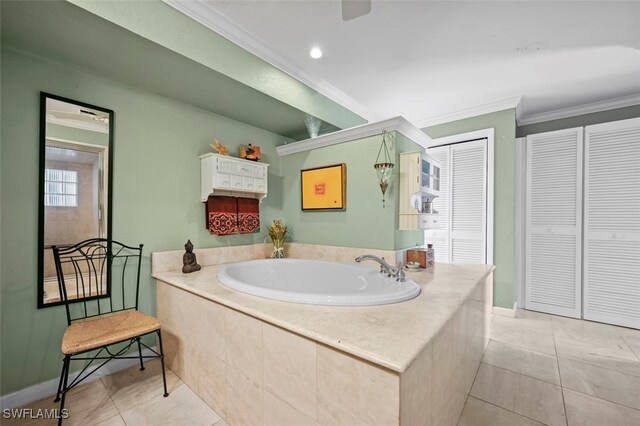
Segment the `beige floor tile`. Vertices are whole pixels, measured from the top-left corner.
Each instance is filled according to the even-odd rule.
[[[551,316],[552,324],[556,337],[577,340],[587,340],[591,338],[602,338],[621,337],[622,328],[621,327],[584,320],[558,316]]]
[[[119,414],[117,415],[112,417],[104,421],[97,424],[96,426],[126,426],[126,424],[121,416]]]
[[[578,360],[588,364],[603,368],[638,377],[640,377],[640,361],[634,359],[630,359],[613,357],[609,357],[581,352],[578,356],[563,354],[558,355],[566,358]]]
[[[622,332],[622,336],[625,341],[630,348],[635,354],[640,361],[640,330],[632,329],[624,329]]]
[[[543,424],[515,413],[477,399],[473,397],[469,397],[467,401],[461,417],[458,426],[540,426]]]
[[[120,413],[127,425],[171,425],[210,426],[221,420],[220,416],[211,409],[187,386],[183,384],[176,389],[165,399],[161,394],[152,399]]]
[[[640,425],[640,411],[594,397],[573,391],[569,389],[563,389],[569,426],[601,426],[605,425],[626,426],[635,426]]]
[[[65,403],[65,407],[68,411],[69,417],[63,421],[63,424],[70,426],[77,425],[96,425],[117,415],[118,415],[118,410],[109,397],[108,392],[102,383],[99,379],[91,382],[80,385],[74,388],[69,392]],[[35,416],[39,409],[44,410],[59,409],[59,402],[53,402],[54,396],[53,396],[28,404],[19,408],[30,409]],[[44,420],[40,418],[30,419],[6,419],[2,418],[2,425],[42,425],[57,424],[56,420]]]
[[[592,356],[613,359],[623,359],[635,361],[638,359],[626,343],[622,337],[613,337],[594,336],[582,338],[581,340],[556,337],[555,341],[558,354],[577,356]]]
[[[477,398],[522,415],[549,425],[557,426],[566,425],[561,387],[506,370],[481,363],[475,382],[471,391],[471,395]]]
[[[553,317],[552,322],[556,343],[557,352],[569,355],[580,356],[597,356],[607,358],[616,358],[633,360],[637,358],[623,337],[624,328],[588,321],[559,317]]]
[[[556,356],[534,351],[492,340],[491,340],[484,355],[483,362],[487,364],[502,368],[541,380],[555,384],[560,386],[560,380]]]
[[[552,315],[544,313],[529,310],[517,309],[515,318],[520,319],[530,319],[528,320],[543,322],[548,324],[552,320]]]
[[[640,377],[635,376],[594,365],[583,362],[578,358],[559,355],[560,372],[562,380],[563,387],[633,408],[640,409]]]
[[[164,393],[162,378],[161,365],[160,360],[153,360],[145,363],[145,370],[140,371],[138,364],[129,368],[113,374],[101,378],[108,392],[119,411],[123,411]],[[182,383],[178,377],[168,369],[166,368],[167,388],[170,393]]]
[[[501,342],[553,355],[555,355],[555,345],[551,323],[527,318],[511,318],[496,316],[493,321],[491,328],[491,338]]]

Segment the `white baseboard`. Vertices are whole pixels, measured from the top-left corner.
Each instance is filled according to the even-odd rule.
[[[0,410],[13,409],[24,405],[50,396],[52,397],[56,393],[59,382],[59,377],[58,377],[0,397]],[[87,383],[138,364],[139,359],[115,359],[109,362],[82,382]],[[143,356],[151,356],[155,355],[151,350],[146,349],[142,351]],[[79,371],[70,374],[69,379],[70,383],[76,377]],[[152,349],[156,350],[155,345]]]
[[[515,318],[517,309],[517,302],[515,302],[513,308],[506,308],[495,306],[493,308],[493,314],[495,315],[507,317],[511,318]]]

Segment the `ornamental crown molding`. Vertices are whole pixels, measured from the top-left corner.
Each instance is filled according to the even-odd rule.
[[[426,149],[431,145],[432,139],[413,124],[407,120],[402,116],[396,116],[388,119],[361,125],[312,138],[276,147],[276,150],[279,156],[284,156],[347,142],[356,140],[380,134],[384,131],[396,131],[402,134],[414,142]]]

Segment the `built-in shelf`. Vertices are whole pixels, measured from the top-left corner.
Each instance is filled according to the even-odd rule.
[[[200,155],[201,165],[201,201],[205,202],[210,195],[224,195],[241,197],[256,198],[260,201],[266,197],[268,190],[268,176],[267,169],[269,165],[248,160],[211,153]]]
[[[431,144],[432,139],[418,128],[402,116],[397,116],[389,119],[357,126],[350,128],[304,140],[276,147],[276,150],[279,156],[284,156],[351,141],[380,134],[383,130],[390,131],[397,131],[424,148],[428,148]]]
[[[439,213],[433,210],[432,200],[440,195],[440,164],[428,155],[420,152],[408,152],[400,154],[400,164],[399,223],[399,230],[434,229],[441,229]]]

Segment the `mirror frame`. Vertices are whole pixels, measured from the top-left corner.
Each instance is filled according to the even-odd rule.
[[[111,240],[112,236],[113,167],[114,149],[114,130],[115,114],[113,110],[40,91],[40,98],[39,173],[38,208],[38,270],[37,293],[37,309],[65,305],[63,301],[44,303],[44,240],[45,222],[44,218],[45,212],[44,199],[45,181],[46,141],[46,113],[47,109],[46,102],[48,98],[100,111],[109,114],[109,125],[107,167],[107,221],[106,239]],[[103,295],[74,299],[78,302],[109,297],[111,293],[109,271],[107,269],[107,292]]]

